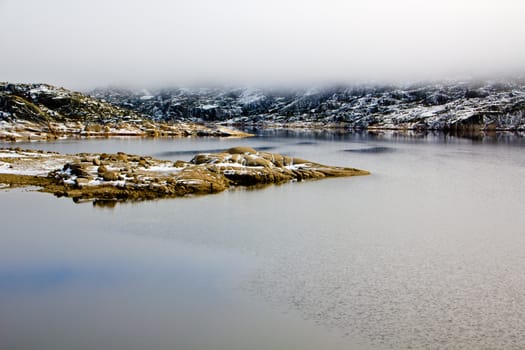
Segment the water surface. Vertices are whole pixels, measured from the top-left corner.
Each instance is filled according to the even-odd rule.
[[[379,349],[384,348],[519,349],[525,345],[525,274],[524,195],[525,160],[522,140],[506,136],[479,140],[451,138],[440,134],[417,137],[390,135],[268,132],[256,138],[238,140],[216,139],[146,139],[74,140],[20,145],[64,152],[124,152],[150,155],[161,158],[189,160],[194,152],[225,149],[239,144],[331,164],[362,168],[372,172],[371,176],[271,186],[260,190],[236,190],[210,196],[117,205],[114,209],[100,208],[25,190],[0,191],[0,343],[3,349],[145,349]]]

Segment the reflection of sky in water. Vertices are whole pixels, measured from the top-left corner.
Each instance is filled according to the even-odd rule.
[[[72,268],[68,266],[57,266],[53,265],[49,266],[42,266],[22,267],[8,270],[0,269],[0,293],[13,292],[25,292],[38,293],[42,290],[47,290],[51,288],[57,288],[63,285],[67,285],[79,280],[102,280],[104,279],[99,272],[86,270],[77,268]]]
[[[160,277],[168,284],[182,284],[202,290],[207,290],[212,293],[216,282],[221,279],[221,274],[232,274],[232,267],[222,266],[217,262],[211,270],[209,266],[201,266],[180,263],[170,267],[158,267],[147,269],[143,266],[137,266],[129,263],[116,265],[113,261],[103,265],[98,262],[91,265],[73,265],[67,264],[59,265],[42,262],[35,266],[19,266],[8,269],[0,267],[0,293],[5,297],[15,293],[27,293],[34,294],[75,285],[106,286],[129,283],[134,280],[155,276]]]
[[[29,199],[34,207],[48,208],[50,212],[31,211],[33,220],[26,220],[12,226],[0,236],[0,247],[17,248],[0,257],[0,338],[5,346],[16,348],[48,350],[75,349],[217,349],[267,349],[268,341],[276,345],[276,349],[298,348],[312,350],[328,345],[331,349],[347,349],[348,342],[333,337],[294,316],[287,316],[254,304],[242,290],[242,283],[256,266],[256,260],[253,256],[179,241],[172,235],[200,224],[194,220],[179,222],[167,219],[163,222],[152,210],[162,207],[161,216],[168,218],[176,209],[177,201],[150,202],[135,206],[118,206],[112,211],[102,211],[87,205],[77,205],[67,200],[58,200],[45,194],[25,193],[18,190],[2,193],[13,200],[12,208]],[[62,228],[45,232],[39,231],[39,223],[57,209],[45,205],[49,198],[54,201],[57,207],[62,209]],[[79,226],[74,230],[66,229],[79,219],[79,214],[86,215],[87,223],[94,214],[97,219],[83,229]],[[0,210],[0,216],[5,215],[5,211]],[[194,201],[183,201],[187,205]]]

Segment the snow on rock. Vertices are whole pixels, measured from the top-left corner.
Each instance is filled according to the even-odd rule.
[[[369,172],[356,169],[329,166],[277,154],[262,152],[246,147],[235,147],[219,153],[198,154],[189,162],[178,161],[173,162],[119,152],[115,154],[91,154],[65,155],[53,153],[7,149],[0,149],[0,154],[9,156],[0,158],[0,174],[35,175],[49,179],[54,185],[43,188],[58,195],[64,195],[79,199],[151,199],[161,197],[173,197],[194,194],[216,193],[235,186],[247,186],[315,179],[334,176],[344,176],[365,175]],[[30,180],[25,178],[24,185]]]

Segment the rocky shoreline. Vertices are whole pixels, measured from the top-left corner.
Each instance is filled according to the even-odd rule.
[[[0,140],[13,142],[24,141],[46,141],[70,138],[86,138],[131,137],[190,137],[194,136],[203,137],[248,137],[253,135],[224,126],[209,126],[201,124],[191,123],[173,123],[151,122],[152,121],[138,123],[124,122],[113,124],[87,124],[80,122],[48,122],[44,124],[25,120],[19,120],[15,121],[0,121]]]
[[[70,155],[41,151],[14,149],[0,149],[0,187],[37,186],[44,192],[51,193],[59,197],[68,197],[76,201],[134,201],[217,193],[239,186],[254,187],[264,185],[334,177],[369,175],[368,171],[351,168],[324,165],[306,160],[267,152],[259,152],[249,147],[234,147],[219,153],[209,153],[197,154],[188,162],[179,160],[175,162],[119,152],[114,154],[99,154],[83,153]]]

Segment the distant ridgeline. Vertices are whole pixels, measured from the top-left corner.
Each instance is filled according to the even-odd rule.
[[[122,121],[141,121],[145,118],[138,113],[103,101],[81,93],[45,84],[18,84],[0,83],[0,120],[8,121],[25,120],[38,123],[55,122],[76,122],[103,124]]]
[[[217,88],[197,89],[178,88],[149,91],[133,91],[121,89],[99,89],[92,91],[91,95],[122,107],[132,109],[149,116],[155,120],[221,121],[236,124],[290,123],[296,125],[312,123],[329,126],[338,126],[359,129],[402,129],[457,130],[525,130],[524,112],[525,108],[525,79],[515,81],[457,82],[419,84],[415,85],[356,86],[295,90],[275,90],[230,88],[224,89]]]
[[[457,82],[409,85],[403,86],[353,86],[296,90],[239,88],[206,88],[196,89],[178,88],[149,91],[135,91],[120,89],[96,89],[88,95],[45,84],[18,84],[0,83],[0,122],[9,123],[24,121],[39,125],[48,125],[51,129],[50,123],[82,123],[84,131],[89,129],[89,125],[106,126],[108,130],[119,130],[119,124],[141,126],[148,123],[167,122],[220,122],[238,125],[288,124],[292,126],[343,127],[351,129],[404,129],[427,130],[498,130],[525,131],[525,80],[509,81]]]

